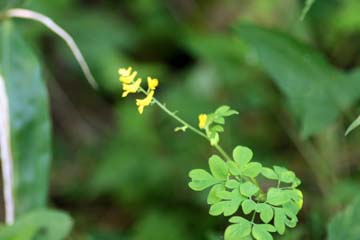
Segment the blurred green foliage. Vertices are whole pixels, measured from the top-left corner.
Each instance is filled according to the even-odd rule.
[[[48,210],[45,209],[33,211],[25,215],[18,219],[14,225],[0,228],[0,239],[15,240],[61,240],[66,238],[70,232],[72,227],[73,223],[70,217],[65,213],[53,210]]]
[[[21,216],[31,210],[47,206],[48,183],[51,149],[50,120],[49,115],[48,96],[46,87],[41,75],[41,67],[36,57],[26,42],[18,32],[12,22],[6,21],[0,25],[0,32],[2,44],[0,50],[1,59],[0,68],[0,73],[3,79],[7,94],[9,105],[9,117],[11,121],[9,130],[14,171],[12,177],[14,183],[12,187],[15,200],[16,209],[15,216]]]
[[[63,42],[39,24],[20,20],[14,21],[26,42],[37,53],[43,68],[51,99],[51,113],[53,124],[54,157],[50,185],[50,205],[67,211],[74,219],[75,227],[69,239],[113,240],[118,239],[152,240],[202,239],[207,240],[221,239],[226,219],[209,217],[205,204],[207,193],[197,194],[187,188],[188,170],[195,168],[206,168],[206,160],[212,153],[206,142],[191,134],[172,131],[178,126],[154,107],[141,116],[137,112],[134,99],[122,100],[117,68],[132,65],[137,69],[160,80],[158,98],[191,122],[197,124],[197,114],[211,111],[221,104],[232,106],[240,114],[228,120],[222,142],[226,149],[231,149],[237,143],[249,146],[257,153],[257,159],[265,165],[283,165],[294,171],[303,182],[304,208],[300,213],[298,227],[274,239],[325,239],[327,235],[326,225],[335,214],[355,199],[359,185],[359,153],[360,137],[357,131],[344,139],[345,129],[359,112],[359,75],[360,27],[359,2],[355,0],[318,0],[309,8],[304,21],[299,20],[306,1],[290,0],[265,1],[261,0],[213,0],[209,1],[177,0],[165,1],[155,0],[91,1],[77,0],[30,0],[21,5],[21,1],[0,1],[0,7],[21,6],[46,14],[70,32],[83,52],[100,86],[100,91],[96,92],[89,87],[72,55]],[[345,229],[353,216],[348,210],[332,220],[329,228],[340,225]],[[37,137],[25,134],[39,144],[50,144],[47,136]],[[33,96],[43,97],[44,89],[39,85]],[[329,239],[338,239],[331,232],[341,232],[333,228],[329,233]],[[350,209],[357,210],[359,202],[354,202]],[[34,64],[33,57],[22,56]],[[29,171],[34,166],[22,165]],[[39,116],[46,116],[44,108]]]

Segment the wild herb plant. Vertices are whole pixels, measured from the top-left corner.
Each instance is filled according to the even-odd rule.
[[[225,240],[255,239],[260,240],[269,240],[273,239],[272,233],[285,234],[286,227],[294,228],[298,221],[297,215],[302,207],[303,201],[302,192],[297,188],[301,183],[294,172],[280,166],[264,167],[260,162],[252,161],[253,153],[250,148],[243,146],[236,146],[230,156],[220,145],[220,133],[224,131],[225,119],[239,113],[228,106],[221,106],[211,113],[203,113],[198,116],[199,123],[197,128],[187,122],[154,97],[155,91],[159,84],[158,80],[148,76],[146,91],[141,85],[142,79],[137,77],[137,72],[130,67],[119,69],[119,79],[123,87],[122,97],[126,97],[130,93],[139,93],[145,95],[145,98],[135,100],[139,113],[143,114],[144,108],[150,105],[156,105],[171,117],[181,124],[175,131],[183,131],[190,130],[206,140],[218,151],[219,155],[212,155],[208,160],[210,171],[202,169],[194,169],[189,172],[190,181],[188,186],[195,191],[202,191],[210,188],[206,203],[210,205],[209,214],[213,216],[223,215],[229,218],[229,225],[226,229],[224,235]],[[268,181],[271,187],[265,188],[259,184],[260,179]]]

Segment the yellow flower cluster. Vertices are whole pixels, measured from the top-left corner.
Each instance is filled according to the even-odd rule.
[[[148,88],[147,92],[143,91],[141,87],[142,79],[140,78],[135,79],[137,75],[136,71],[133,72],[131,67],[126,68],[128,69],[122,68],[121,67],[118,71],[119,75],[120,75],[119,79],[122,84],[123,90],[122,97],[126,97],[130,93],[136,93],[142,90],[147,96],[143,99],[136,99],[136,105],[138,106],[138,110],[140,114],[142,114],[145,107],[151,104],[152,102],[156,87],[159,85],[158,80],[150,77],[147,78]]]

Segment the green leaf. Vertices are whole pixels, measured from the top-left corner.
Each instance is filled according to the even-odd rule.
[[[268,229],[270,229],[271,225],[267,224],[255,224],[252,229],[252,233],[255,239],[260,240],[273,240],[273,239],[272,235],[268,232]]]
[[[209,214],[213,216],[217,216],[223,214],[225,215],[223,216],[229,216],[235,213],[239,208],[241,204],[241,202],[245,199],[240,194],[238,190],[235,189],[230,193],[226,191],[219,192],[218,196],[224,199],[226,199],[226,201],[222,201],[214,204],[210,207]]]
[[[248,214],[256,209],[256,204],[253,200],[249,199],[247,199],[243,201],[241,207],[242,205],[242,209],[245,214]]]
[[[226,190],[222,190],[224,191],[219,191],[217,194],[217,196],[221,198],[222,199],[227,200],[231,200],[233,197],[233,192],[230,192]]]
[[[190,170],[189,177],[192,179],[190,183],[189,182],[189,187],[193,190],[197,191],[201,191],[211,186],[220,182],[220,181],[214,178],[211,174],[206,171],[202,169],[195,169],[191,171]]]
[[[279,180],[282,182],[289,183],[293,183],[291,182],[295,181],[296,177],[294,172],[290,171],[285,168],[277,166],[274,166],[274,169],[276,173],[279,177]]]
[[[252,46],[256,49],[260,60],[264,68],[286,97],[288,101],[288,105],[301,125],[301,137],[307,138],[319,132],[336,121],[341,112],[350,107],[360,96],[360,71],[358,70],[348,73],[342,72],[330,65],[323,56],[308,46],[298,42],[287,35],[273,31],[249,25],[242,25],[239,29],[240,36]]]
[[[246,182],[240,185],[240,190],[241,194],[247,197],[250,197],[257,193],[259,191],[259,187],[254,184],[250,182]]]
[[[230,107],[226,105],[223,105],[216,109],[215,114],[217,114],[221,116],[227,112],[229,109],[230,111]]]
[[[245,220],[245,221],[249,221],[248,220],[242,217],[236,216],[232,217],[229,219],[230,224],[231,223],[239,223]]]
[[[360,116],[358,116],[351,124],[346,131],[345,135],[347,135],[356,128],[360,125]]]
[[[246,237],[250,235],[251,231],[251,223],[247,220],[243,218],[239,218],[238,221],[238,223],[228,226],[225,231],[224,238],[226,240],[238,240]]]
[[[273,210],[271,206],[265,203],[259,203],[256,210],[260,213],[260,219],[265,223],[269,223],[272,219],[274,215],[274,214]]]
[[[262,165],[260,163],[256,162],[251,162],[247,164],[242,168],[241,167],[242,174],[249,177],[254,178],[259,175],[262,169]]]
[[[216,116],[213,117],[213,122],[220,124],[225,124],[225,120],[224,117]]]
[[[9,148],[12,154],[8,156],[12,162],[13,170],[10,169],[13,181],[13,195],[15,198],[15,210],[16,216],[20,216],[34,209],[41,208],[45,206],[47,202],[49,165],[51,160],[51,122],[49,116],[49,110],[47,89],[42,78],[41,67],[33,52],[29,46],[15,30],[11,21],[3,21],[0,26],[0,73],[2,84],[5,88],[5,92],[0,92],[0,94],[7,98],[8,106],[8,112],[1,112],[9,117],[10,124],[7,124],[6,128],[10,135],[11,142],[8,142]],[[0,126],[3,130],[5,126]]]
[[[240,186],[240,182],[234,179],[231,179],[227,181],[225,185],[227,188],[234,189],[239,187]]]
[[[224,132],[224,128],[220,125],[215,125],[211,127],[210,130],[210,131],[217,132]]]
[[[15,240],[31,240],[35,239],[58,240],[63,240],[69,234],[72,227],[73,223],[70,217],[65,213],[53,210],[47,210],[37,210],[29,213],[19,218],[14,225],[5,227],[0,229],[0,239]]]
[[[218,195],[219,192],[224,191],[225,191],[225,189],[224,185],[220,184],[217,184],[213,186],[210,191],[207,198],[207,203],[210,204],[214,204],[221,201],[222,200]]]
[[[274,221],[274,225],[276,229],[277,232],[282,235],[285,231],[285,222],[286,218],[285,211],[281,208],[275,208]]]
[[[329,223],[327,227],[328,240],[344,240],[342,239],[351,240],[358,240],[360,235],[360,229],[359,225],[360,219],[360,197],[352,203],[343,211],[337,214]]]
[[[234,110],[230,109],[230,107],[225,105],[220,107],[215,111],[215,115],[227,117],[235,114],[238,114],[238,112]]]
[[[233,151],[233,155],[234,161],[238,163],[242,167],[246,165],[252,159],[253,155],[253,154],[252,150],[246,147],[241,146],[237,146]]]
[[[217,179],[222,180],[226,180],[228,175],[228,169],[227,165],[219,156],[215,155],[212,155],[209,160],[209,164],[210,170],[213,176]]]
[[[278,180],[278,177],[276,173],[271,168],[263,167],[261,171],[261,174],[265,177],[272,180]]]
[[[209,136],[210,140],[210,144],[213,146],[218,144],[220,139],[219,134],[216,132],[212,132]]]
[[[270,188],[267,193],[267,198],[266,202],[275,206],[279,206],[289,201],[290,199],[288,195],[286,192],[280,189],[274,188]]]
[[[232,175],[237,176],[241,175],[242,173],[241,169],[238,163],[237,163],[233,161],[229,161],[227,162],[228,168],[229,170]]]
[[[291,185],[292,188],[296,188],[297,187],[301,184],[301,180],[296,177]]]

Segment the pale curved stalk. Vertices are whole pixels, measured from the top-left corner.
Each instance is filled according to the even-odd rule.
[[[1,74],[0,76],[0,157],[2,166],[3,188],[4,199],[5,207],[5,222],[10,225],[14,223],[15,217],[15,203],[13,195],[13,161],[10,143],[10,121],[9,110],[8,99],[5,87],[5,83]]]
[[[83,56],[77,45],[73,39],[70,34],[69,34],[62,28],[53,21],[53,20],[46,16],[37,12],[32,11],[27,9],[13,8],[15,9],[10,9],[5,12],[5,17],[28,19],[36,21],[41,23],[44,25],[57,35],[64,40],[72,52],[80,66],[86,78],[93,88],[98,89],[98,85],[93,75],[90,70],[90,69]]]

